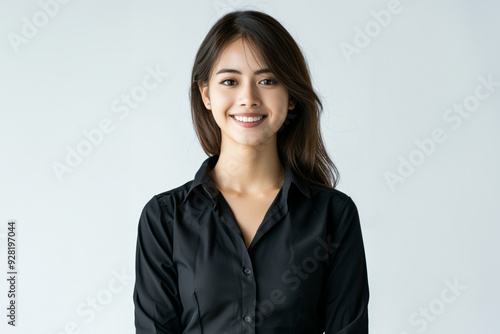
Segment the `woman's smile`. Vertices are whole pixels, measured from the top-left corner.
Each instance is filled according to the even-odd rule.
[[[237,124],[240,126],[247,128],[255,127],[259,125],[264,121],[267,116],[265,115],[260,114],[256,113],[240,113],[238,114],[229,115],[235,122]]]

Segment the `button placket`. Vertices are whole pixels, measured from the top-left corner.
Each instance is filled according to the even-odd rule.
[[[242,294],[242,319],[242,333],[249,334],[255,334],[255,329],[253,325],[254,320],[253,317],[255,313],[256,297],[256,282],[253,274],[253,269],[251,260],[246,248],[244,244],[242,244],[242,261],[241,272]]]

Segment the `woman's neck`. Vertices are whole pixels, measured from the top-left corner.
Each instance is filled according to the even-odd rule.
[[[218,161],[211,172],[216,185],[219,190],[224,190],[239,194],[256,194],[280,188],[283,184],[285,172],[278,155],[277,145],[267,145],[260,147],[237,145],[226,146],[222,145]]]

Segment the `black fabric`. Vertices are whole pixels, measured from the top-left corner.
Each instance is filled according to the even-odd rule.
[[[139,220],[136,256],[136,275],[133,295],[136,333],[243,334],[301,334],[368,333],[368,310],[369,291],[364,249],[358,211],[352,199],[343,192],[312,184],[304,180],[286,164],[284,184],[269,208],[248,249],[240,229],[229,206],[215,186],[208,172],[216,165],[218,155],[206,159],[192,180],[179,187],[154,196],[145,205]]]

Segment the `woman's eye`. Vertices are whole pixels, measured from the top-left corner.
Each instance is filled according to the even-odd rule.
[[[266,82],[263,84],[268,85],[276,84],[276,81],[271,79],[265,79],[260,82]]]
[[[229,86],[234,85],[235,81],[231,79],[227,79],[227,80],[222,81],[221,84]]]

